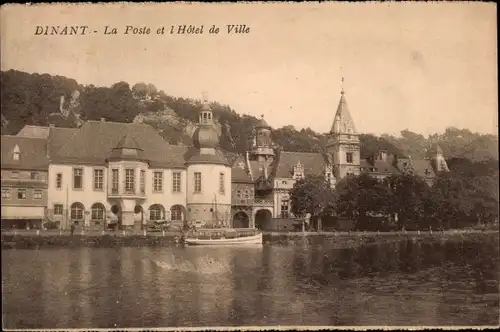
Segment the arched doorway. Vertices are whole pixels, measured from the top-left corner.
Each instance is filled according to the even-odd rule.
[[[74,202],[70,207],[70,216],[71,222],[77,224],[75,225],[82,224],[83,224],[84,220],[84,206],[82,203],[78,202]]]
[[[272,228],[272,215],[270,211],[266,209],[260,209],[262,210],[258,210],[255,216],[255,227],[261,230],[271,230]]]
[[[91,221],[93,225],[102,225],[102,223],[105,223],[106,218],[106,214],[105,207],[102,203],[94,203],[91,207]]]
[[[170,217],[171,223],[177,226],[181,227],[184,225],[185,215],[185,210],[184,206],[180,205],[173,205],[170,209]]]
[[[236,213],[233,218],[233,228],[249,228],[249,219],[248,215],[244,212],[242,211],[240,211]]]

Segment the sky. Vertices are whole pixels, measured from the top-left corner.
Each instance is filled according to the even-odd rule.
[[[152,83],[169,95],[200,99],[205,91],[209,100],[229,105],[239,114],[263,115],[268,123],[275,128],[291,125],[299,129],[308,127],[322,134],[330,129],[343,86],[351,114],[360,133],[398,134],[403,128],[426,135],[444,131],[448,127],[453,126],[481,133],[498,134],[496,10],[495,3],[447,3],[321,3],[157,4],[9,5],[1,7],[1,68],[63,76],[76,79],[79,83],[109,86],[119,81]],[[36,26],[87,26],[92,33],[84,35],[35,35]],[[203,34],[193,35],[169,34],[171,25],[203,26]],[[151,28],[151,35],[124,35],[126,25]],[[251,29],[247,34],[228,34],[226,26],[231,24],[243,24]],[[118,35],[104,35],[105,26],[117,28]],[[209,34],[208,30],[213,24],[220,28],[219,34]],[[158,35],[155,30],[165,26],[165,35]]]

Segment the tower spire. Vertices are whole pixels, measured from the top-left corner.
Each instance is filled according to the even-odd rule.
[[[341,80],[341,93],[343,96],[344,92],[344,77],[342,77]]]

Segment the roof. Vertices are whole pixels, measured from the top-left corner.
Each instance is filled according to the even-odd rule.
[[[49,156],[51,156],[61,148],[67,142],[71,139],[71,137],[77,133],[79,129],[77,128],[50,127],[49,130],[48,142],[49,140],[48,148]]]
[[[412,158],[411,163],[412,164],[415,174],[416,175],[425,178],[435,177],[435,173],[433,168],[432,163],[430,160],[420,159],[413,160]]]
[[[44,138],[44,139],[48,138],[49,134],[49,127],[38,126],[30,125],[25,125],[19,132],[16,136],[23,137],[40,138]]]
[[[253,183],[253,182],[250,176],[245,169],[239,168],[241,167],[235,166],[237,167],[233,167],[231,173],[231,181],[234,182]]]
[[[304,169],[304,172],[306,176],[309,174],[320,175],[324,173],[325,167],[325,161],[323,155],[320,153],[292,152],[287,152],[283,151],[279,153],[279,155],[275,171],[275,177],[280,178],[290,178],[293,174],[293,168],[300,161]]]
[[[368,161],[370,160],[368,160],[364,159],[360,160],[360,166],[361,168],[365,168],[369,173],[374,174],[390,175],[395,174],[399,174],[400,172],[397,168],[393,166],[391,162],[386,161],[382,160],[375,160],[372,162]],[[377,169],[373,171],[370,170],[373,168]]]
[[[36,170],[48,170],[49,160],[47,156],[47,140],[42,138],[37,138],[18,136],[2,135],[1,142],[1,165],[2,169]],[[18,161],[14,160],[14,154],[13,154],[16,144],[19,148],[20,157]]]
[[[151,166],[180,167],[184,167],[184,159],[179,159],[180,149],[171,149],[169,145],[156,131],[152,126],[145,124],[108,122],[98,121],[87,121],[84,125],[75,131],[75,133],[68,138],[68,132],[53,135],[50,140],[51,159],[55,162],[62,162],[104,164],[113,149],[125,135],[129,136],[129,140],[135,140],[138,146],[143,149],[145,157],[150,161]],[[183,146],[183,153],[188,149]],[[67,141],[60,141],[65,138]]]
[[[131,134],[127,132],[123,137],[117,144],[113,149],[110,154],[108,159],[121,160],[134,160],[147,161],[143,150]]]
[[[197,151],[196,153],[189,157],[188,161],[187,159],[187,164],[219,164],[223,165],[232,166],[231,165],[227,159],[222,153],[218,152],[214,154],[201,154]]]
[[[330,133],[350,133],[355,134],[356,130],[354,124],[354,122],[348,109],[347,101],[344,93],[342,90],[341,96],[335,116],[333,124],[331,128]]]
[[[420,159],[402,158],[398,158],[397,162],[397,166],[400,171],[405,172],[411,172],[415,175],[425,178],[435,177],[435,174],[431,160]]]

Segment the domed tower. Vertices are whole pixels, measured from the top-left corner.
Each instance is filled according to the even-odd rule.
[[[195,153],[187,160],[187,216],[189,222],[201,222],[207,225],[221,225],[230,226],[231,188],[231,167],[227,159],[219,149],[219,137],[214,125],[212,111],[205,97],[202,109],[200,113],[197,128],[193,135],[193,144],[195,148]]]
[[[344,90],[342,87],[340,99],[331,129],[329,134],[327,146],[327,152],[331,155],[333,164],[335,178],[340,179],[350,174],[359,175],[360,169],[360,145],[359,136],[354,126],[354,122],[348,109]]]
[[[254,160],[261,162],[272,162],[275,156],[271,134],[271,128],[264,119],[264,115],[261,115],[261,118],[255,127],[254,126],[255,134],[254,143],[251,149],[251,154]]]

